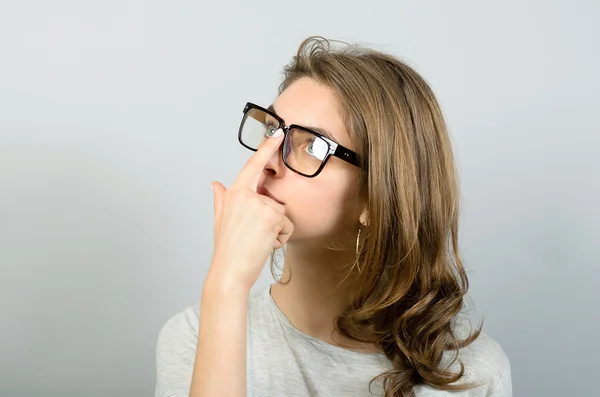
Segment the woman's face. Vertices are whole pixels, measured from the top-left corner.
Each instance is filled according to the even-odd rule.
[[[276,199],[284,204],[286,215],[294,225],[294,231],[289,241],[290,243],[320,239],[328,240],[346,230],[355,229],[360,214],[356,200],[356,185],[358,178],[358,168],[336,157],[330,157],[324,168],[316,177],[308,178],[289,170],[283,162],[281,150],[271,158],[265,167],[258,185],[267,189]],[[338,143],[354,151],[341,116],[338,101],[331,89],[307,77],[298,80],[289,86],[273,103],[274,112],[283,119],[286,125],[295,124],[308,128],[315,127],[325,130]]]

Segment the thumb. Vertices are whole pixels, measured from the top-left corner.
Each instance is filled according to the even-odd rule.
[[[224,185],[217,181],[210,183],[213,190],[214,200],[214,215],[216,220],[220,216],[223,200],[223,196],[226,191],[226,189]]]

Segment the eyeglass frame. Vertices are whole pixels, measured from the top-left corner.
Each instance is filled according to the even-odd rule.
[[[242,140],[242,133],[243,127],[248,117],[248,112],[253,109],[259,110],[274,118],[279,123],[279,127],[284,131],[284,138],[282,154],[282,159],[287,168],[296,173],[305,177],[312,178],[317,176],[322,170],[331,156],[336,157],[353,165],[360,168],[360,160],[357,153],[336,142],[324,135],[303,126],[295,124],[286,125],[283,119],[273,112],[251,102],[247,102],[243,111],[243,116],[238,133],[238,140],[241,145],[252,151],[258,150],[245,144]],[[301,172],[289,165],[283,155],[286,148],[287,150],[289,131],[293,129],[298,129],[314,135],[327,143],[328,147],[328,151],[320,166],[315,173],[309,175]]]

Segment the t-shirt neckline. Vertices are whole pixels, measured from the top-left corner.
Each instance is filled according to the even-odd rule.
[[[384,353],[363,353],[333,345],[322,340],[306,334],[295,327],[275,302],[271,294],[271,285],[268,285],[264,291],[265,296],[272,311],[280,320],[284,325],[298,336],[308,341],[321,347],[331,353],[336,355],[341,354],[352,356],[354,358],[360,357],[369,359],[370,358],[382,359],[388,360]]]

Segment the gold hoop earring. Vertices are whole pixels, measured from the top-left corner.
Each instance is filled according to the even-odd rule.
[[[358,268],[359,274],[361,271],[359,261],[359,250],[360,238],[360,234],[362,230],[362,223],[361,225],[358,232],[356,242],[356,264]]]

